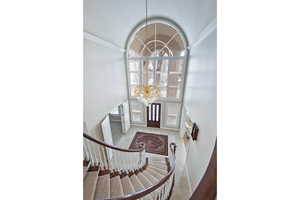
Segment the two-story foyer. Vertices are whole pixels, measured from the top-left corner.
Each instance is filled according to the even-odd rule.
[[[215,200],[217,192],[216,187],[216,138],[217,132],[216,107],[216,72],[217,68],[216,53],[217,42],[216,17],[216,0],[167,0],[163,1],[153,0],[84,0],[84,104],[83,157],[83,178],[84,200],[131,200],[135,199],[164,200],[170,199],[175,200]]]

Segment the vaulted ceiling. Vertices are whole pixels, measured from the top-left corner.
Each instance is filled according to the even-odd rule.
[[[145,0],[84,0],[84,31],[95,35],[105,40],[115,44],[123,48],[125,48],[127,37],[135,26],[145,19]],[[216,18],[216,0],[148,0],[148,17],[160,17],[167,18],[177,23],[182,28],[186,35],[190,46],[194,44],[199,38],[201,32],[210,22]]]

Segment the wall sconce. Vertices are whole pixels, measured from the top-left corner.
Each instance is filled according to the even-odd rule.
[[[193,126],[191,134],[193,141],[197,140],[199,129],[199,128],[196,123],[193,123]]]

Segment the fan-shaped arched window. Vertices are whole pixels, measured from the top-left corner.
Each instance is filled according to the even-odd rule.
[[[160,96],[159,101],[164,104],[163,107],[167,113],[164,126],[167,127],[177,127],[179,124],[179,116],[183,95],[185,67],[186,61],[186,42],[181,33],[173,26],[163,23],[151,23],[146,26],[139,28],[131,35],[127,48],[127,63],[128,81],[129,97],[131,101],[132,122],[145,122],[145,117],[142,106],[134,99],[134,89],[139,85],[157,85],[160,89]]]
[[[174,28],[169,25],[160,23],[153,23],[155,24],[150,24],[142,28],[136,32],[129,46],[128,53],[128,57],[145,57],[149,56],[153,57],[160,56],[182,56],[184,51],[186,47],[184,41],[179,33]]]

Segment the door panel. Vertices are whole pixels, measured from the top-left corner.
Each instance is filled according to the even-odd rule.
[[[147,127],[155,127],[160,128],[161,111],[161,104],[159,103],[154,103],[150,104],[147,108]]]
[[[166,103],[165,121],[165,125],[169,128],[177,128],[179,127],[179,123],[180,119],[179,120],[180,114],[180,108],[181,104],[179,103]]]

